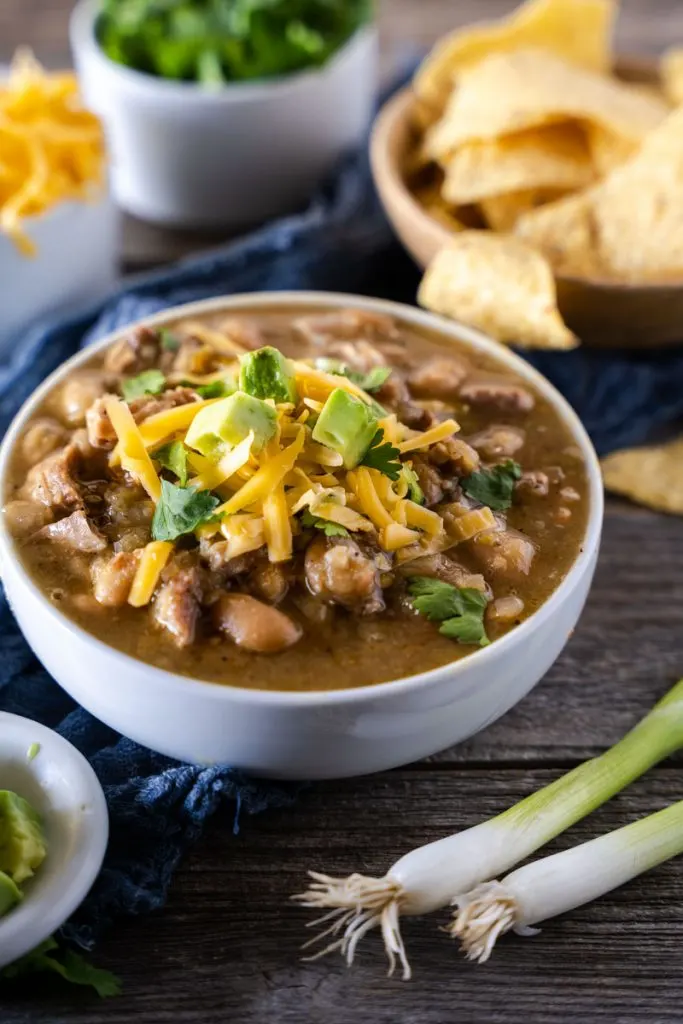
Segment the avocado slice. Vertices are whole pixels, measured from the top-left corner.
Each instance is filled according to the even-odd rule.
[[[241,390],[254,397],[261,399],[272,399],[276,402],[296,402],[297,394],[294,371],[290,361],[278,350],[270,346],[267,346],[241,356],[239,384]]]
[[[22,900],[22,893],[12,879],[5,872],[0,871],[0,918]]]
[[[229,449],[241,442],[250,431],[254,432],[254,450],[258,451],[275,435],[277,427],[277,413],[273,406],[240,390],[233,394],[201,410],[194,419],[186,435],[185,443],[207,457],[218,459]]]
[[[360,399],[356,398],[343,389],[337,387],[328,397],[320,413],[312,434],[314,440],[338,452],[343,457],[343,464],[346,469],[351,469],[360,463],[369,448],[377,430],[378,419],[371,407]]]
[[[30,804],[15,793],[5,790],[0,790],[0,872],[6,873],[14,883],[19,884],[31,877],[43,861],[48,852],[39,817]]]

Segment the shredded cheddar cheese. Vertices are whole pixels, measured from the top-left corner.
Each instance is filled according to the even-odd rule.
[[[207,399],[202,401],[192,402],[151,416],[140,425],[140,433],[147,448],[152,448],[179,432],[187,430],[198,413],[204,408],[213,404],[221,399]]]
[[[378,530],[393,523],[392,517],[382,503],[375,485],[375,478],[380,475],[376,471],[360,465],[356,470],[349,473],[347,477],[356,496],[361,510],[372,522]]]
[[[496,524],[495,516],[489,507],[484,506],[467,512],[452,521],[451,531],[461,543],[470,539],[483,531],[495,528]]]
[[[419,532],[410,529],[398,523],[390,523],[381,530],[380,535],[380,544],[386,551],[395,551],[399,549],[418,542],[420,538]]]
[[[264,529],[268,553],[269,561],[274,563],[286,561],[292,557],[292,532],[283,482],[279,483],[263,502]]]
[[[133,476],[140,483],[155,502],[159,500],[161,492],[161,484],[138,427],[126,403],[114,396],[105,396],[105,408],[117,436],[121,466]]]
[[[0,85],[0,230],[12,238],[21,253],[27,256],[35,256],[35,246],[22,227],[26,220],[40,215],[59,203],[68,200],[82,201],[91,198],[103,184],[105,153],[103,130],[97,117],[85,109],[80,102],[76,77],[70,73],[46,73],[29,51],[21,50],[15,56],[7,81]]]
[[[190,485],[202,489],[213,490],[218,488],[225,483],[248,464],[251,454],[251,450],[254,440],[254,434],[251,430],[242,441],[229,451],[216,463],[212,463],[206,458],[200,456],[205,467],[196,478],[190,481]],[[193,461],[193,456],[188,456],[188,461]]]
[[[428,447],[451,436],[460,430],[459,424],[454,419],[449,419],[421,433],[417,434],[398,444],[397,446],[401,454]]]
[[[169,558],[174,546],[171,542],[163,541],[152,541],[146,545],[142,552],[127,602],[134,607],[141,607],[149,603],[157,586],[161,574]]]
[[[229,500],[215,510],[215,516],[228,516],[240,511],[257,501],[263,501],[271,491],[275,489],[289,471],[293,469],[295,462],[303,447],[305,440],[305,432],[302,428],[298,437],[288,447],[264,462],[263,466]]]
[[[338,388],[344,390],[367,404],[372,404],[372,398],[356,384],[344,376],[334,374],[330,374],[312,367],[303,362],[295,361],[293,364],[295,369],[297,386],[304,399],[311,399],[319,403],[324,403],[331,393]]]

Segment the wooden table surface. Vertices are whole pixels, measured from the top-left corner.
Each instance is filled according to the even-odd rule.
[[[30,991],[2,1000],[2,1024],[266,1024],[566,1024],[655,1024],[683,1021],[683,860],[667,864],[591,906],[549,923],[536,939],[506,938],[487,966],[466,964],[438,929],[446,914],[408,921],[404,928],[415,973],[411,984],[386,978],[383,954],[375,934],[366,939],[350,972],[336,957],[305,965],[298,958],[307,914],[288,905],[288,895],[302,888],[305,869],[382,874],[397,857],[417,845],[481,821],[615,741],[683,672],[683,522],[612,501],[608,506],[600,565],[587,609],[563,656],[533,693],[499,722],[465,744],[421,763],[375,777],[313,785],[292,808],[243,820],[240,835],[232,835],[232,808],[218,815],[175,877],[165,911],[118,925],[98,949],[97,961],[122,975],[126,994],[105,1004],[37,980]],[[512,6],[503,0],[383,0],[381,14],[385,68],[412,46],[424,46],[453,24],[504,12]],[[0,0],[0,60],[7,59],[17,44],[30,43],[49,66],[67,61],[66,24],[69,0]],[[555,850],[625,823],[682,797],[680,759],[658,768],[551,846]],[[620,49],[653,53],[683,37],[683,4],[678,0],[624,0],[618,35]],[[139,262],[146,262],[159,242],[155,236],[149,250],[133,231]]]

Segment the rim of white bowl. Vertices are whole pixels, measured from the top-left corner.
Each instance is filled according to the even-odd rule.
[[[38,743],[40,748],[34,760],[23,761],[23,768],[34,777],[49,807],[51,793],[40,781],[39,765],[47,760],[61,765],[68,775],[69,793],[78,808],[82,808],[81,825],[83,831],[75,853],[58,867],[47,885],[41,886],[41,868],[36,873],[21,903],[0,919],[0,966],[8,964],[29,952],[59,929],[84,900],[100,871],[108,844],[109,824],[107,806],[102,788],[92,767],[81,753],[66,739],[51,729],[28,718],[0,711],[0,734],[6,738],[11,731],[23,738],[21,744],[27,752],[32,744]],[[48,845],[46,866],[50,857],[50,849]]]
[[[0,564],[10,558],[22,577],[22,581],[40,601],[47,613],[74,634],[108,653],[120,662],[122,671],[130,664],[144,665],[152,677],[165,685],[191,693],[195,686],[211,687],[218,699],[280,705],[330,705],[371,701],[385,694],[417,690],[439,681],[447,674],[463,675],[474,662],[481,668],[532,634],[551,616],[582,578],[599,546],[602,527],[604,503],[601,471],[596,453],[585,429],[571,406],[546,378],[516,354],[473,328],[401,303],[342,292],[285,291],[241,294],[198,301],[173,307],[120,328],[70,358],[49,376],[26,401],[13,420],[0,447],[0,502],[6,501],[6,480],[12,452],[26,422],[50,391],[74,369],[127,334],[134,325],[157,326],[179,318],[242,309],[275,306],[337,308],[352,307],[387,314],[406,324],[430,330],[447,343],[451,339],[491,356],[530,382],[558,413],[580,447],[585,462],[589,491],[589,514],[581,549],[571,568],[556,589],[538,609],[518,626],[488,646],[477,650],[461,659],[433,669],[392,680],[354,688],[293,692],[281,690],[260,690],[204,680],[173,673],[132,657],[105,643],[68,618],[49,601],[28,573],[18,555],[6,525],[4,514],[0,513]]]
[[[199,83],[168,79],[137,70],[111,60],[100,46],[95,33],[95,24],[97,13],[97,0],[79,0],[71,13],[69,27],[71,46],[74,53],[82,53],[97,61],[102,71],[114,75],[130,86],[170,100],[177,99],[185,103],[194,101],[219,104],[263,99],[273,93],[295,88],[328,72],[335,64],[344,60],[349,51],[366,41],[377,36],[377,27],[373,20],[362,25],[321,65],[267,78],[244,81],[228,82],[216,88],[210,88]]]

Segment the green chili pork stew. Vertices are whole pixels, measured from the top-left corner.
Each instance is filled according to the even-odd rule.
[[[492,359],[404,327],[385,315],[351,309],[285,311],[271,308],[169,323],[164,329],[137,328],[54,389],[26,430],[15,453],[6,516],[28,571],[54,606],[101,640],[143,661],[196,678],[260,689],[311,690],[357,687],[407,676],[462,658],[504,635],[537,609],[561,582],[580,550],[587,520],[587,480],[581,454],[555,410],[527,384]]]

